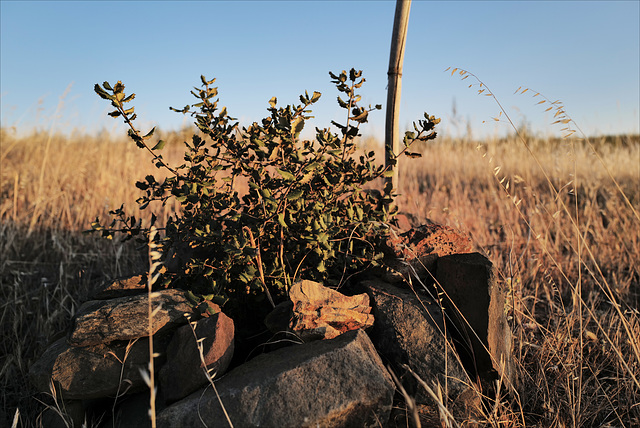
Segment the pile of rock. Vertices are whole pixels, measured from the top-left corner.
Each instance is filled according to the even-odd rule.
[[[215,315],[189,323],[192,309],[183,290],[158,291],[151,303],[158,308],[152,324],[158,391],[157,403],[157,426],[226,426],[227,418],[236,426],[394,426],[402,416],[391,410],[401,388],[416,400],[424,417],[438,418],[437,405],[423,384],[440,391],[455,415],[467,419],[480,404],[472,384],[478,379],[490,380],[499,375],[510,381],[510,334],[504,315],[505,292],[498,287],[491,262],[479,254],[470,252],[470,241],[444,226],[428,225],[391,238],[388,245],[392,263],[387,271],[372,271],[358,279],[351,290],[360,293],[349,296],[310,281],[301,281],[290,289],[290,300],[279,305],[264,322],[273,333],[294,335],[298,342],[260,355],[228,371],[234,351],[234,322],[217,308]],[[32,380],[41,391],[48,391],[53,384],[59,397],[64,399],[67,419],[80,426],[86,412],[103,408],[105,426],[148,426],[148,388],[143,375],[148,370],[149,358],[146,276],[112,282],[79,308],[68,336],[53,343],[31,368]],[[399,379],[396,384],[390,371]]]

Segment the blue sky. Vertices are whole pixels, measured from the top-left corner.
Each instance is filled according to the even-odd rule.
[[[0,71],[1,119],[3,127],[14,126],[21,130],[54,128],[67,133],[73,130],[124,132],[124,125],[106,115],[110,105],[92,92],[96,82],[123,80],[128,92],[136,92],[135,106],[140,125],[176,129],[192,121],[168,109],[196,101],[188,92],[200,82],[199,76],[216,77],[221,105],[227,106],[230,114],[247,124],[265,116],[269,98],[277,96],[280,104],[297,103],[299,94],[316,90],[324,94],[314,110],[316,118],[305,130],[328,126],[331,119],[342,121],[345,116],[336,104],[337,93],[329,81],[328,72],[352,68],[362,69],[367,82],[361,89],[363,104],[385,104],[389,53],[395,1],[235,1],[47,2],[1,1]],[[406,128],[425,112],[442,118],[441,131],[454,135],[464,133],[467,121],[476,137],[510,131],[506,125],[490,120],[499,113],[496,103],[468,88],[469,79],[463,82],[443,70],[457,67],[472,71],[490,87],[517,125],[525,123],[538,133],[559,132],[551,116],[528,95],[513,95],[518,86],[530,87],[554,100],[561,100],[570,115],[587,134],[639,133],[640,85],[640,1],[494,1],[413,1],[405,54],[400,122]],[[373,114],[362,133],[381,136],[384,130],[384,110]],[[451,114],[455,103],[458,120]]]

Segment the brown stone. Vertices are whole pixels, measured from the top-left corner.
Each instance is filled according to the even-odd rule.
[[[234,322],[221,311],[210,317],[195,322],[195,336],[191,325],[186,325],[177,329],[167,349],[167,361],[160,372],[160,385],[163,390],[165,399],[169,402],[176,401],[185,397],[209,382],[209,378],[204,372],[203,368],[209,371],[211,377],[218,377],[225,373],[232,359],[234,348]],[[196,337],[201,340],[202,352],[202,359],[196,341]]]
[[[347,296],[312,281],[303,280],[293,285],[288,295],[293,303],[293,318],[289,327],[304,340],[323,339],[331,339],[348,331],[367,328],[373,325],[374,318],[370,313],[369,297],[365,294]]]
[[[395,385],[367,335],[360,330],[348,332],[334,339],[318,341],[297,345],[260,355],[231,371],[215,383],[217,394],[210,387],[203,391],[198,391],[160,412],[157,419],[157,427],[202,426],[202,421],[208,426],[226,426],[227,420],[220,404],[220,400],[235,427],[358,427],[385,426],[389,417]]]
[[[69,339],[69,343],[74,346],[87,346],[119,340],[129,340],[148,335],[148,298],[147,293],[133,296],[124,297],[103,301],[89,301],[81,305],[75,317],[72,332]],[[157,297],[152,298],[153,310],[161,304],[161,309],[153,316],[152,333],[159,333],[186,323],[185,313],[191,313],[192,309],[188,302],[184,291],[174,289],[155,292]]]
[[[136,341],[127,349],[129,342],[115,342],[108,345],[104,344],[85,347],[70,346],[64,337],[55,342],[45,351],[41,357],[30,369],[30,377],[33,383],[40,391],[48,392],[52,380],[64,399],[90,399],[106,397],[115,397],[117,393],[132,392],[147,388],[140,373],[140,369],[148,370],[149,352],[148,338],[143,338]],[[168,343],[167,337],[154,337],[154,352],[162,354]],[[161,359],[155,358],[159,365]]]

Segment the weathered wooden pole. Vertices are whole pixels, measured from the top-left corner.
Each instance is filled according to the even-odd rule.
[[[398,188],[399,177],[396,156],[400,151],[399,118],[400,108],[401,87],[402,71],[411,0],[397,0],[391,44],[388,74],[388,92],[386,108],[385,137],[385,165],[388,171],[392,171],[392,175],[385,178],[385,198],[389,200]],[[390,203],[387,208],[393,208],[394,203]]]

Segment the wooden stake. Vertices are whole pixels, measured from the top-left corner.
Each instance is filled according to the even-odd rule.
[[[386,110],[385,135],[385,167],[394,173],[385,179],[385,197],[390,200],[398,188],[399,177],[396,156],[400,151],[399,120],[402,71],[411,0],[397,0],[395,14],[391,45],[388,75],[388,92]],[[389,210],[393,208],[395,204],[393,202],[388,205]]]

